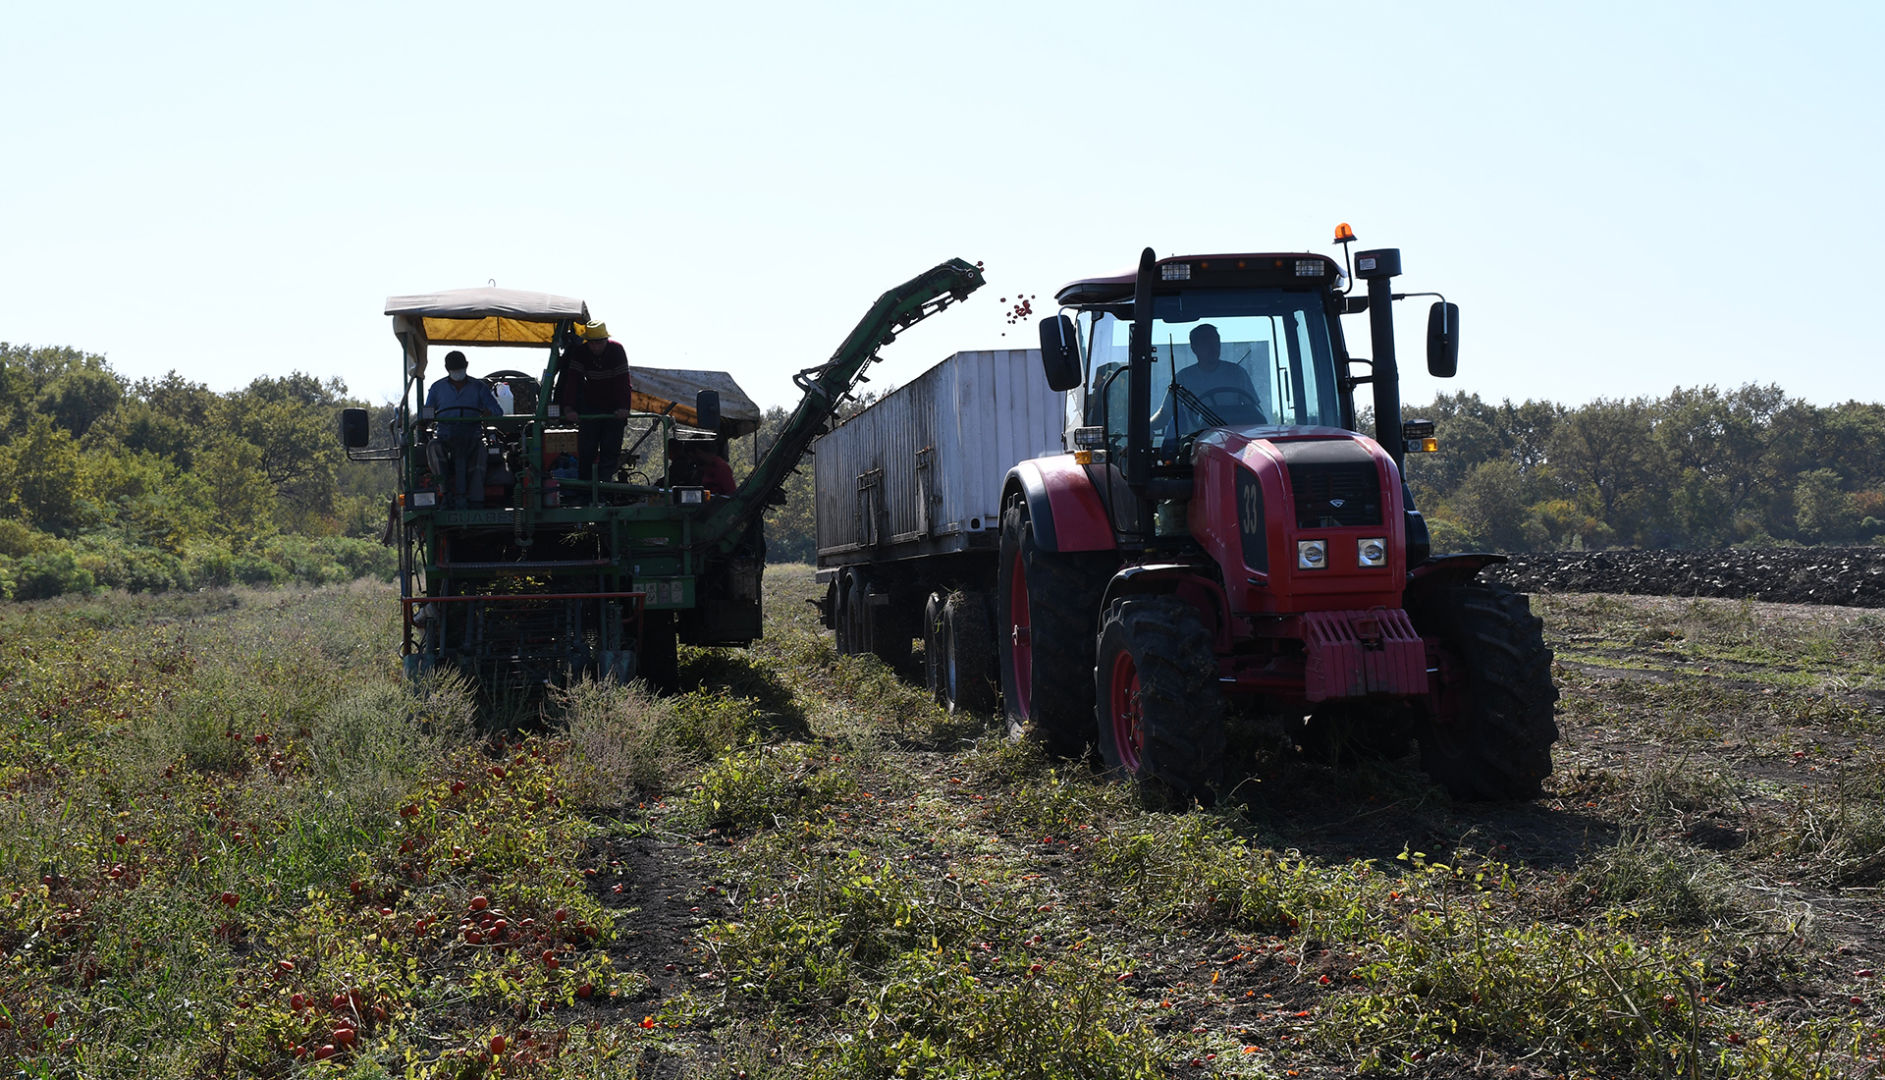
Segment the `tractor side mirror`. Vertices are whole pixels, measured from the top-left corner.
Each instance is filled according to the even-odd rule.
[[[340,436],[344,449],[355,449],[367,447],[369,440],[369,415],[367,409],[349,408],[342,411],[340,417]]]
[[[722,420],[720,395],[718,391],[709,389],[698,391],[696,398],[695,410],[697,415],[696,427],[717,432]]]
[[[1082,381],[1074,326],[1070,317],[1063,314],[1042,319],[1039,326],[1043,368],[1049,387],[1056,391],[1067,391],[1079,386]]]
[[[1430,309],[1427,338],[1427,362],[1430,375],[1437,378],[1451,378],[1457,373],[1459,308],[1457,304],[1442,301],[1433,303]]]

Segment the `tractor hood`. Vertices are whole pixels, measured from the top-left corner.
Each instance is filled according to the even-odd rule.
[[[1336,607],[1399,606],[1407,568],[1406,527],[1399,471],[1385,450],[1373,439],[1335,427],[1259,427],[1214,430],[1196,440],[1193,453],[1195,491],[1190,502],[1190,530],[1220,564],[1236,610],[1282,613]]]

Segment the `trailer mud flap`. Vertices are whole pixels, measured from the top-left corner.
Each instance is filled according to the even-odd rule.
[[[1413,696],[1427,693],[1429,686],[1425,646],[1404,609],[1375,609],[1359,611],[1328,611],[1307,613],[1302,616],[1305,650],[1305,698],[1310,702],[1358,698],[1373,695]]]

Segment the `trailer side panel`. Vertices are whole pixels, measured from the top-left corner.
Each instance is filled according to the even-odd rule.
[[[1014,462],[1061,451],[1065,396],[1047,386],[1037,350],[997,350],[955,353],[822,437],[814,447],[818,564],[824,568],[956,553],[995,545],[999,527],[1001,481]]]

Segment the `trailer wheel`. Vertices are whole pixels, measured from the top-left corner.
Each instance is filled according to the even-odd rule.
[[[912,657],[914,639],[917,635],[917,628],[911,625],[910,613],[898,610],[894,603],[865,608],[862,614],[870,651],[892,669],[907,676]]]
[[[948,598],[943,608],[943,703],[951,713],[987,711],[993,704],[994,642],[984,594],[958,591]]]
[[[831,586],[831,603],[837,651],[841,655],[852,655],[860,651],[861,637],[858,620],[862,605],[861,597],[857,595],[858,581],[853,572],[847,569],[840,572]]]
[[[943,623],[943,610],[947,599],[941,591],[930,593],[926,600],[924,613],[923,638],[925,676],[925,688],[938,704],[948,705],[945,693],[945,684],[947,637]]]
[[[1221,782],[1226,752],[1225,706],[1217,682],[1214,636],[1192,606],[1176,596],[1148,595],[1115,600],[1103,620],[1094,679],[1100,750],[1107,767],[1133,779],[1144,789],[1210,805]]]
[[[1093,693],[1092,658],[1099,602],[1114,565],[1110,555],[1041,552],[1035,545],[1025,502],[1015,501],[1003,512],[997,580],[996,636],[1005,722],[1010,738],[1033,738],[1055,754],[1071,757],[1081,755],[1092,740]]]
[[[893,605],[871,605],[872,584],[865,574],[849,569],[842,571],[834,587],[836,638],[838,652],[843,655],[874,654],[894,669],[901,671],[909,664],[916,629],[910,625],[909,615],[898,612]]]
[[[1551,746],[1560,736],[1553,714],[1558,692],[1551,678],[1552,652],[1543,640],[1542,621],[1531,613],[1528,598],[1501,584],[1469,582],[1436,589],[1410,604],[1410,614],[1423,636],[1438,637],[1445,651],[1440,692],[1417,731],[1423,768],[1458,800],[1507,801],[1537,798],[1552,769]]]

